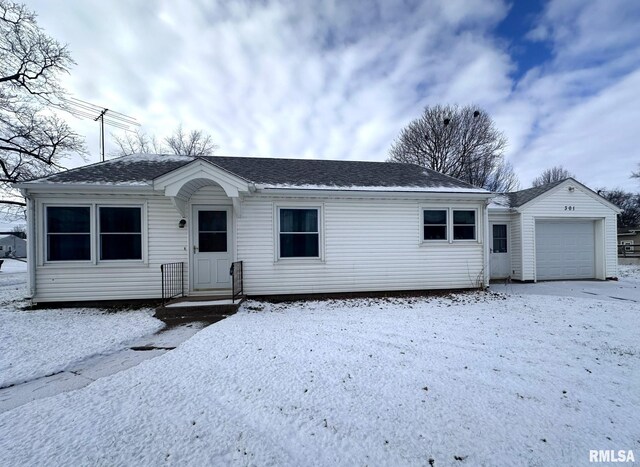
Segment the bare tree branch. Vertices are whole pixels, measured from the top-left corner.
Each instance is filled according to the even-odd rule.
[[[463,107],[438,105],[425,108],[423,114],[404,128],[390,149],[390,161],[413,163],[458,178],[475,186],[483,187],[492,191],[510,191],[517,187],[518,181],[511,165],[504,161],[504,152],[507,146],[507,140],[503,133],[496,129],[491,118],[478,107],[470,106]]]
[[[168,153],[180,155],[199,156],[212,156],[217,147],[213,142],[211,136],[205,133],[201,130],[194,130],[188,133],[184,131],[182,125],[179,125],[170,136],[163,138],[165,144],[159,143],[154,135],[150,136],[140,130],[133,133],[126,133],[122,136],[112,134],[118,148],[112,154],[118,156],[149,153],[158,154],[166,154]]]
[[[65,93],[59,82],[61,74],[66,74],[74,63],[67,48],[45,34],[36,23],[36,15],[25,6],[5,0],[0,1],[0,214],[22,214],[24,204],[18,191],[13,188],[14,183],[51,174],[62,168],[62,161],[71,154],[85,154],[84,140],[50,109],[59,108],[61,100]]]
[[[532,187],[535,187],[544,185],[569,178],[575,178],[575,175],[570,172],[562,166],[554,166],[556,167],[549,168],[543,171],[537,178],[532,181]]]

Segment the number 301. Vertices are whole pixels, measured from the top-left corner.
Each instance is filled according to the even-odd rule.
[[[575,206],[569,206],[565,205],[564,208],[565,211],[573,211],[575,210]]]

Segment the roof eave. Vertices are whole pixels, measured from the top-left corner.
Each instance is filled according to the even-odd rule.
[[[134,192],[145,192],[154,191],[150,181],[143,184],[130,185],[132,184],[103,184],[81,183],[54,183],[50,182],[44,183],[29,182],[27,183],[20,183],[14,184],[14,188],[33,193],[56,192],[72,192],[89,191],[87,190],[102,192],[116,191],[121,192],[125,191]]]
[[[289,188],[262,186],[257,186],[257,192],[266,193],[276,195],[289,195],[293,194],[308,195],[327,195],[344,196],[349,194],[353,194],[377,197],[385,196],[420,197],[434,197],[439,196],[449,198],[458,198],[485,200],[492,198],[494,194],[487,192],[441,191],[430,191],[426,188],[424,191],[412,190],[404,190],[400,189],[396,190],[375,190],[344,188],[317,188],[317,189],[289,187]]]

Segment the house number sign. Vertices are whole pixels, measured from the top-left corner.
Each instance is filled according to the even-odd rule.
[[[575,211],[575,206],[565,205],[564,207],[564,211]]]

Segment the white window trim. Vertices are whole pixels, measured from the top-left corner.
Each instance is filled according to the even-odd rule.
[[[274,263],[299,262],[324,262],[324,208],[323,204],[293,203],[279,204],[274,202]],[[280,211],[283,209],[314,209],[318,211],[318,251],[319,255],[315,257],[280,257]]]
[[[113,200],[106,203],[96,202],[82,203],[72,199],[67,202],[60,200],[51,202],[41,202],[37,222],[40,226],[42,234],[37,237],[40,244],[38,255],[38,265],[44,266],[67,267],[71,268],[81,266],[124,267],[131,267],[144,265],[148,266],[148,201],[120,200]],[[47,260],[47,207],[90,207],[90,260],[51,261]],[[141,211],[142,258],[138,260],[99,260],[99,243],[100,239],[98,211],[100,207],[138,207]]]
[[[476,207],[454,206],[421,205],[419,210],[420,240],[421,245],[463,244],[480,243],[479,228],[479,209]],[[447,240],[433,240],[424,238],[424,211],[447,211],[447,225],[446,229],[447,235]],[[475,211],[474,238],[472,239],[454,239],[454,230],[453,215],[454,211]]]
[[[452,242],[457,243],[461,243],[468,242],[466,243],[474,242],[478,242],[478,208],[471,208],[457,207],[455,208],[450,208],[451,210],[450,225],[451,223],[451,236]],[[454,239],[454,229],[455,225],[454,222],[454,211],[474,211],[474,238],[470,239]],[[468,226],[471,224],[457,224],[459,226]]]
[[[44,264],[67,265],[84,265],[91,264],[94,256],[94,245],[92,229],[94,222],[94,211],[91,204],[67,203],[48,203],[43,205],[42,215],[43,231],[43,247],[42,252]],[[90,250],[89,260],[48,260],[48,238],[49,234],[48,229],[47,215],[49,207],[67,207],[72,208],[76,207],[85,208],[89,207],[89,224]]]

